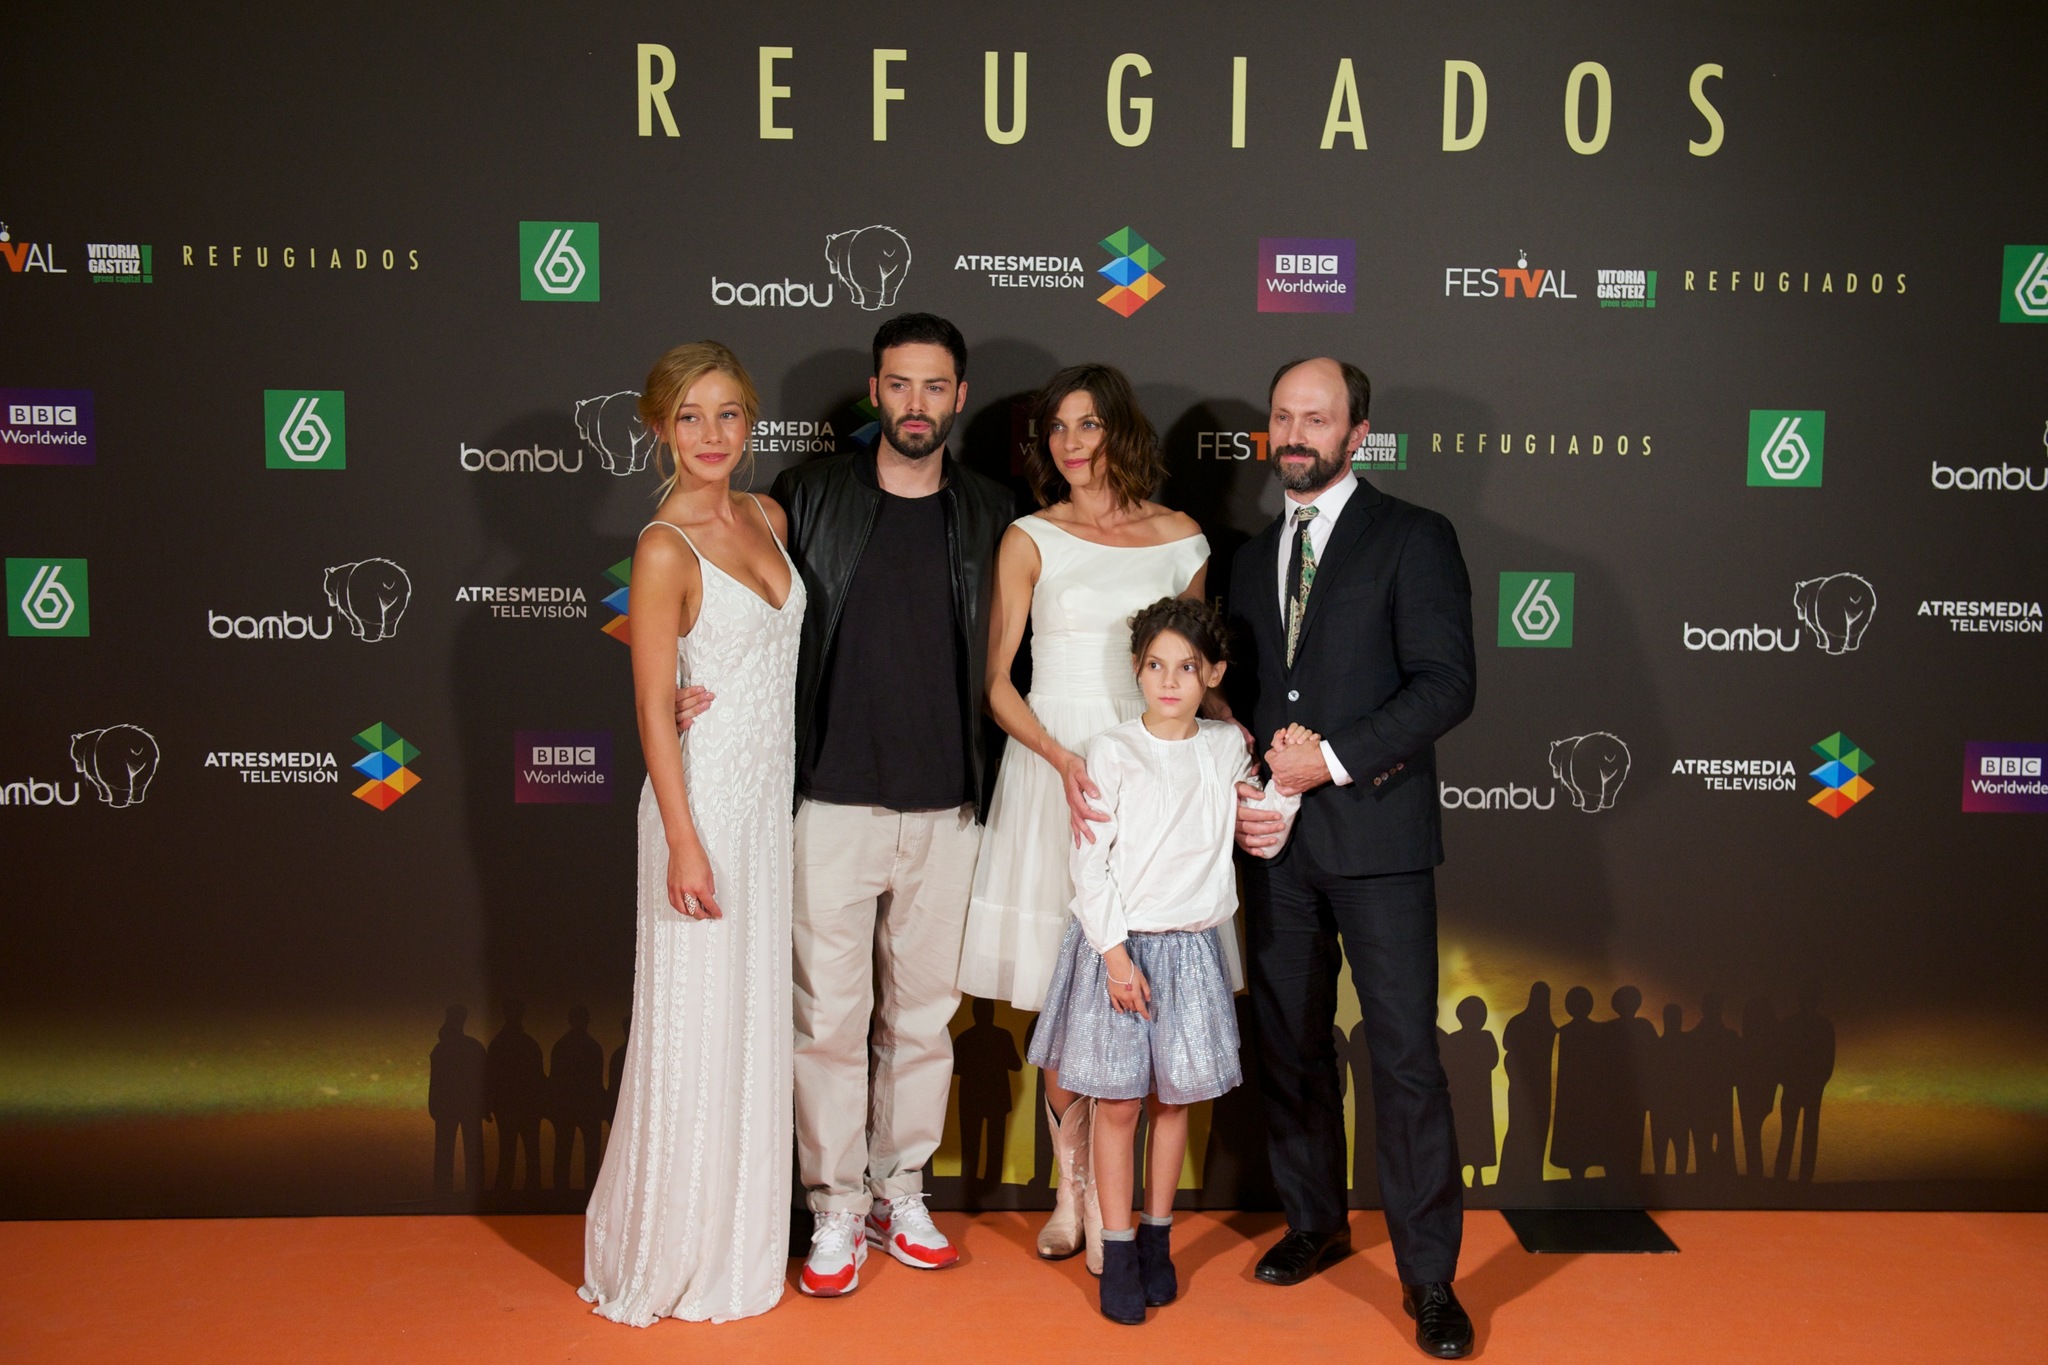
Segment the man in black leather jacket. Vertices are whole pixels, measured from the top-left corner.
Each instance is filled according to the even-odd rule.
[[[808,591],[797,685],[798,769],[794,891],[795,1107],[800,1173],[817,1224],[799,1288],[818,1297],[851,1292],[870,1242],[916,1269],[941,1269],[959,1258],[924,1210],[921,1173],[940,1140],[952,1075],[951,1019],[960,1003],[955,976],[979,843],[984,762],[980,716],[995,554],[1017,508],[1006,486],[966,469],[945,448],[965,396],[966,346],[953,324],[929,314],[907,314],[885,322],[875,337],[871,390],[882,428],[875,447],[787,469],[772,487],[789,520],[789,549]]]

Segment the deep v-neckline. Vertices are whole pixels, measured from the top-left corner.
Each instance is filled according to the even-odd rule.
[[[763,510],[762,521],[785,564],[791,578],[781,605],[771,605],[767,598],[718,564],[697,546],[687,533],[678,525],[658,518],[649,525],[658,524],[676,531],[684,540],[702,565],[707,565],[777,616],[783,614],[797,590],[798,575],[785,546],[769,524]],[[761,510],[758,498],[754,498],[757,511]]]

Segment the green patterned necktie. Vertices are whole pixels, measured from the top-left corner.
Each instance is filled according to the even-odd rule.
[[[1316,572],[1315,552],[1309,534],[1309,524],[1320,512],[1313,504],[1295,509],[1296,537],[1290,560],[1286,646],[1286,665],[1291,668],[1295,660],[1301,624]]]

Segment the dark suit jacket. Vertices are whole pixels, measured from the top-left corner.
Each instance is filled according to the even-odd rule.
[[[1293,526],[1279,519],[1237,551],[1231,570],[1229,610],[1241,655],[1226,677],[1235,710],[1264,746],[1290,721],[1322,734],[1354,781],[1348,786],[1325,784],[1305,796],[1288,851],[1305,850],[1319,868],[1350,877],[1432,868],[1444,859],[1433,743],[1472,712],[1476,691],[1470,583],[1454,529],[1445,517],[1380,492],[1361,479],[1320,557],[1292,670],[1284,665],[1284,626],[1279,607],[1278,546]]]

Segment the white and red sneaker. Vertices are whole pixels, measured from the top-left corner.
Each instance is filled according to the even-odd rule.
[[[903,1264],[920,1269],[940,1269],[958,1263],[959,1252],[934,1225],[921,1194],[905,1194],[886,1201],[877,1198],[866,1220],[866,1234],[868,1243],[882,1248]]]
[[[861,1215],[853,1211],[817,1212],[810,1251],[799,1277],[800,1292],[817,1297],[836,1297],[848,1294],[858,1287],[860,1269],[866,1258],[868,1248],[861,1229]]]

